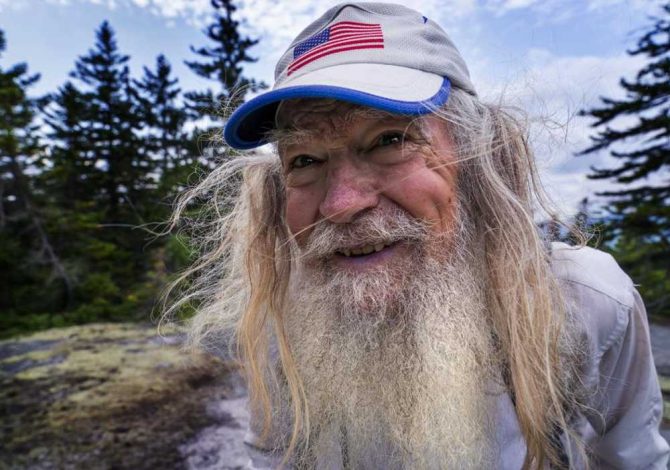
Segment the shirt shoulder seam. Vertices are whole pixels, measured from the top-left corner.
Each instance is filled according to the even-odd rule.
[[[614,301],[618,304],[622,306],[627,309],[632,310],[633,305],[625,302],[620,299],[615,297],[607,292],[604,291],[582,281],[564,277],[558,277],[558,279],[567,282],[585,287],[606,297]]]
[[[630,321],[630,316],[633,309],[633,305],[628,305],[620,300],[605,292],[590,285],[577,280],[569,279],[563,279],[564,281],[582,286],[606,297],[614,301],[619,307],[616,314],[616,323],[604,340],[599,346],[597,354],[597,360],[600,360],[605,353],[618,341],[623,337]]]

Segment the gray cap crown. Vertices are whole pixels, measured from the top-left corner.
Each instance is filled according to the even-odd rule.
[[[419,115],[428,113],[446,103],[453,88],[458,88],[472,94],[476,94],[463,58],[449,37],[438,24],[415,11],[397,3],[343,3],[330,9],[297,36],[277,64],[273,89],[257,96],[240,106],[229,118],[224,129],[224,138],[232,148],[249,149],[266,143],[268,135],[276,126],[276,112],[280,103],[285,100],[300,98],[321,98],[334,99],[405,115]]]
[[[449,78],[453,85],[472,94],[476,94],[466,64],[457,48],[446,33],[438,24],[415,11],[401,5],[389,3],[362,2],[358,3],[343,3],[333,7],[303,30],[294,40],[278,62],[275,71],[275,87],[287,85],[291,80],[316,69],[322,69],[332,65],[340,65],[344,63],[374,63],[403,66]],[[302,42],[323,31],[334,23],[342,21],[351,21],[365,23],[375,22],[381,25],[384,38],[384,49],[364,49],[343,54],[331,54],[314,61],[292,74],[288,75],[288,68],[294,59],[294,48]]]

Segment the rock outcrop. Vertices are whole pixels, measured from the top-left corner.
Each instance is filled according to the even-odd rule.
[[[183,334],[174,329],[158,334],[156,327],[121,324],[98,324],[51,330],[20,339],[0,342],[0,468],[25,469],[163,469],[186,468],[193,455],[184,455],[186,443],[195,442],[203,430],[228,426],[239,428],[225,413],[208,412],[214,404],[231,399],[243,406],[239,396],[244,394],[238,383],[230,378],[235,375],[234,365],[210,356],[186,354],[181,348]],[[193,443],[187,453],[194,452]]]

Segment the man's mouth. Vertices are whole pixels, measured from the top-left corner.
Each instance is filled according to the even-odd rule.
[[[402,243],[394,242],[379,243],[363,245],[355,248],[341,248],[335,251],[332,261],[335,265],[343,269],[351,271],[363,271],[386,264],[399,254],[402,247]]]
[[[364,256],[379,252],[386,248],[391,246],[393,244],[390,242],[388,243],[379,243],[371,245],[365,245],[361,247],[355,248],[343,248],[336,251],[336,254],[341,255],[347,257],[357,257]]]

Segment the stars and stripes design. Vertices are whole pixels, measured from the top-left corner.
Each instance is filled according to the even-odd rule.
[[[318,59],[332,54],[361,49],[384,49],[384,40],[380,24],[365,23],[348,21],[342,21],[333,24],[323,31],[312,36],[294,47],[293,59],[288,68],[288,75]]]

